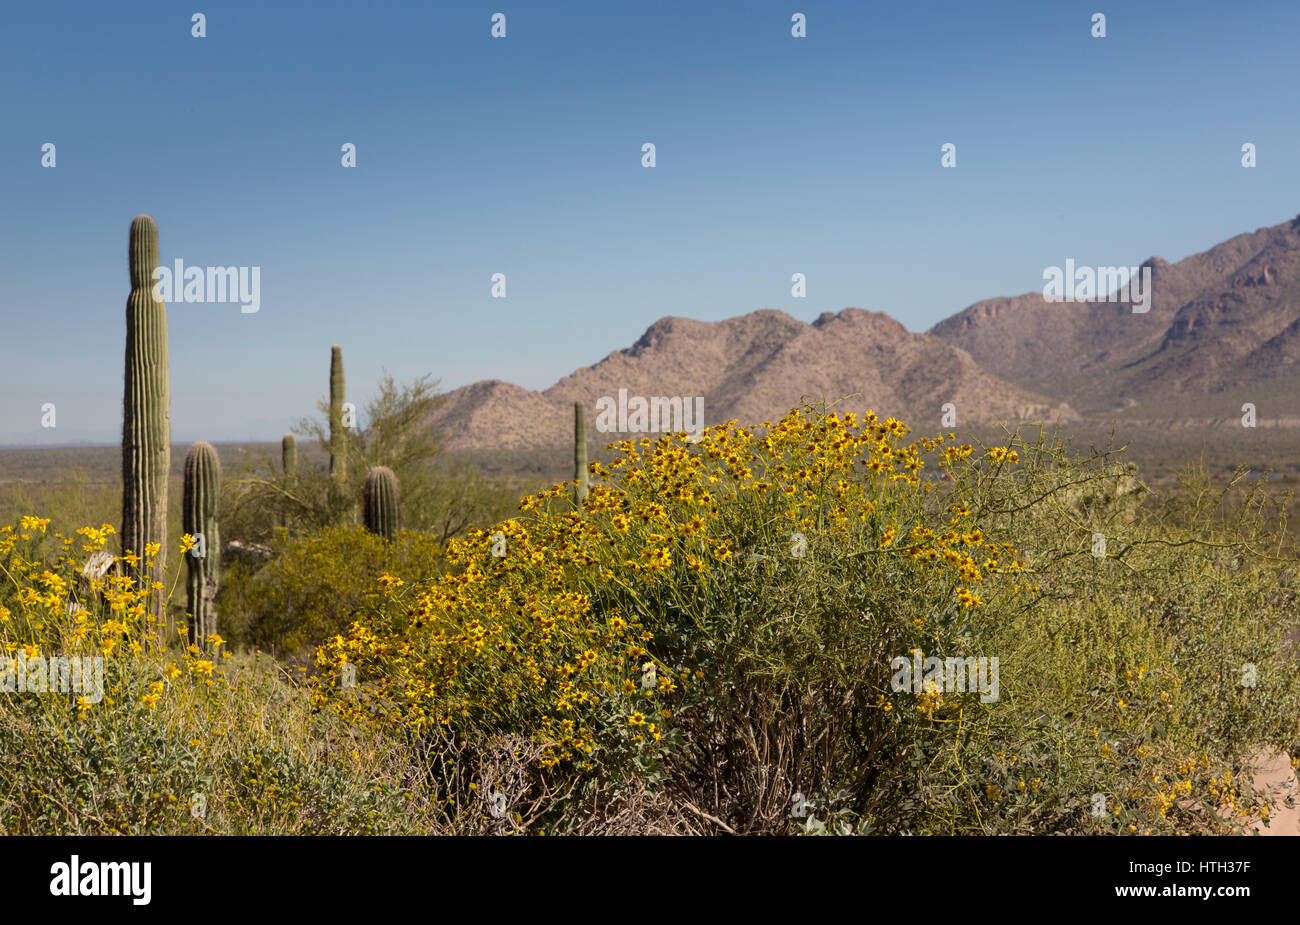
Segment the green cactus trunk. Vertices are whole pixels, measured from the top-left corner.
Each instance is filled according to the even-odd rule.
[[[331,516],[348,523],[355,523],[355,505],[347,490],[348,477],[347,466],[348,432],[344,419],[345,385],[341,346],[333,345],[331,352],[329,392],[329,480],[327,490],[327,500]]]
[[[589,493],[589,479],[587,449],[585,408],[581,401],[575,403],[575,434],[574,451],[575,483],[574,498],[576,506],[580,508],[584,505]]]
[[[297,450],[296,439],[293,434],[285,434],[282,439],[282,461],[283,473],[287,481],[291,482],[296,479],[297,459]]]
[[[199,442],[192,445],[185,459],[182,515],[184,532],[194,537],[197,541],[187,556],[187,606],[191,617],[189,635],[190,643],[202,649],[208,637],[217,632],[217,616],[215,608],[215,597],[219,588],[221,548],[218,521],[218,509],[220,486],[220,465],[215,447],[205,442]]]
[[[166,536],[170,461],[169,385],[167,320],[165,304],[153,296],[153,271],[158,265],[158,229],[153,217],[141,213],[131,222],[129,238],[129,266],[131,291],[127,301],[122,450],[123,498],[121,540],[122,550],[142,557],[136,578],[143,577],[145,552],[150,543],[159,546],[153,564],[153,577],[162,580],[167,550]],[[157,618],[162,618],[164,605],[162,593],[151,593],[147,609]]]
[[[380,466],[370,469],[365,480],[363,493],[364,501],[364,518],[366,529],[391,541],[399,527],[399,507],[400,503],[397,478],[389,467]]]
[[[296,439],[293,434],[285,434],[282,439],[282,464],[285,490],[291,492],[296,482],[297,460],[297,450]],[[280,527],[287,527],[287,499],[281,498]]]
[[[345,460],[346,442],[346,432],[343,421],[343,405],[345,401],[345,383],[341,347],[333,344],[331,354],[329,389],[329,442],[330,458],[329,471],[333,482],[340,491],[346,482]]]

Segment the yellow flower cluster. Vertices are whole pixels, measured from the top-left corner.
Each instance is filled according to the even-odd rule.
[[[733,422],[710,428],[695,442],[678,433],[616,443],[610,464],[591,463],[592,487],[581,512],[571,502],[572,483],[562,483],[522,499],[518,517],[446,545],[447,575],[412,589],[385,574],[376,583],[382,606],[318,648],[315,699],[348,717],[416,731],[443,725],[460,737],[502,731],[527,734],[548,745],[546,762],[590,760],[597,750],[656,743],[664,735],[646,707],[680,692],[685,670],[657,663],[653,674],[645,671],[658,603],[671,595],[686,612],[759,554],[742,525],[761,522],[772,539],[771,553],[795,533],[805,536],[809,555],[856,549],[916,561],[947,576],[953,603],[972,609],[985,603],[970,587],[994,573],[1023,569],[1011,545],[995,542],[968,522],[973,514],[957,500],[946,530],[925,527],[927,494],[936,486],[922,477],[926,454],[936,453],[942,468],[971,456],[971,446],[951,446],[951,435],[906,442],[908,428],[895,418],[835,413],[804,407],[756,433]]]
[[[116,566],[139,564],[135,556],[115,557],[104,549],[114,532],[113,526],[81,527],[71,536],[48,534],[49,519],[28,515],[20,518],[17,530],[12,526],[0,527],[0,656],[11,657],[21,652],[28,660],[43,656],[105,658],[103,699],[80,697],[74,702],[79,711],[88,711],[121,698],[146,710],[154,710],[164,693],[166,682],[182,673],[164,640],[164,629],[149,607],[154,590],[161,586],[147,569],[138,577]],[[211,662],[195,661],[188,652],[182,657],[192,671],[211,682]],[[150,544],[149,557],[157,555],[156,544]]]

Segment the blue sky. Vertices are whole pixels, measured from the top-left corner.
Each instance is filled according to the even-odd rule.
[[[0,203],[0,444],[56,444],[120,439],[127,226],[139,211],[158,219],[163,263],[261,267],[261,311],[247,315],[230,303],[169,305],[174,440],[276,439],[326,391],[330,344],[343,345],[350,397],[360,405],[385,367],[401,381],[430,372],[449,388],[492,377],[538,389],[627,345],[665,314],[715,320],[773,307],[805,320],[850,306],[886,311],[916,332],[980,299],[1038,289],[1049,264],[1129,265],[1156,254],[1172,261],[1300,213],[1300,3],[1276,2],[772,2],[210,3],[44,2],[7,7],[0,36]],[[42,403],[57,404],[58,428],[40,428]],[[791,273],[807,274],[808,298],[791,298]],[[491,299],[491,275],[507,274],[508,298]],[[793,12],[807,14],[807,39],[790,37]],[[1107,37],[1090,36],[1092,12],[1107,13]],[[507,14],[507,38],[490,37],[492,13]],[[956,144],[958,167],[940,167],[940,145]],[[192,38],[190,14],[207,15],[207,38]],[[1258,167],[1242,168],[1240,146],[1257,144]],[[57,167],[40,167],[43,143],[57,144]],[[339,165],[344,142],[357,145],[357,168]],[[641,144],[656,144],[657,167],[641,167]]]

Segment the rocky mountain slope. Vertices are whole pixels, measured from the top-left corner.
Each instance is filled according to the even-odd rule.
[[[451,391],[432,419],[452,448],[560,447],[572,438],[572,402],[585,402],[594,443],[602,445],[621,436],[596,429],[597,402],[604,397],[703,397],[706,426],[735,418],[748,423],[774,420],[802,400],[855,395],[843,407],[899,416],[918,427],[939,430],[942,405],[953,402],[959,425],[996,421],[1091,418],[1198,423],[1235,417],[1246,400],[1258,405],[1261,427],[1300,424],[1300,311],[1300,219],[1235,237],[1173,265],[1155,256],[1140,265],[1151,270],[1150,310],[1135,313],[1128,302],[1047,302],[1041,292],[980,301],[922,333],[911,333],[887,314],[852,308],[825,313],[810,325],[770,308],[715,323],[668,316],[652,324],[636,343],[570,375],[544,391],[532,391],[495,379]]]
[[[858,393],[843,405],[846,410],[874,409],[939,429],[942,404],[954,402],[959,420],[1011,419],[1069,413],[1069,409],[984,371],[967,353],[929,334],[911,333],[886,314],[850,308],[805,324],[780,311],[764,310],[714,323],[669,316],[654,323],[636,343],[566,377],[541,393],[496,380],[476,383],[449,393],[433,419],[453,448],[557,446],[571,439],[573,401],[583,400],[589,416],[589,430],[599,445],[622,437],[596,431],[597,401],[626,390],[629,397],[703,397],[706,426],[734,419],[749,423],[774,420],[803,399],[835,399]]]

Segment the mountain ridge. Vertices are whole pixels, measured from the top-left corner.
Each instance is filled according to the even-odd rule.
[[[1235,236],[1173,264],[1155,256],[1138,265],[1151,270],[1150,311],[1135,313],[1127,301],[1048,303],[1040,291],[980,300],[922,332],[912,332],[887,313],[850,307],[804,322],[771,307],[709,323],[674,314],[655,320],[634,343],[566,376],[544,390],[529,390],[500,379],[482,380],[449,392],[430,418],[452,448],[533,448],[561,446],[571,439],[573,401],[584,401],[592,430],[596,402],[625,388],[630,396],[704,398],[706,426],[736,419],[748,425],[775,419],[805,398],[836,400],[850,395],[843,408],[896,415],[919,429],[951,429],[940,420],[947,402],[954,406],[958,425],[999,421],[1093,418],[1184,420],[1231,419],[1242,400],[1268,401],[1300,390],[1300,218]],[[594,432],[599,443],[629,435]],[[1200,407],[1181,409],[1190,397],[1205,399]],[[1278,420],[1295,418],[1276,408]]]

